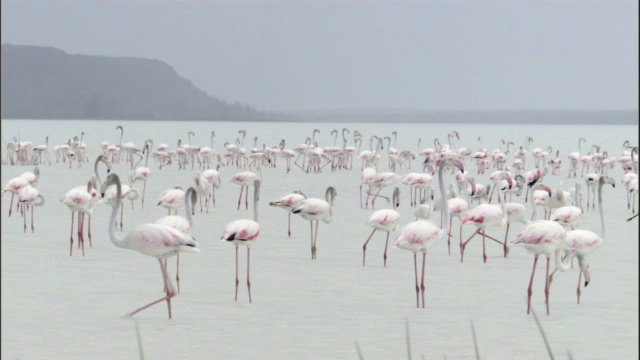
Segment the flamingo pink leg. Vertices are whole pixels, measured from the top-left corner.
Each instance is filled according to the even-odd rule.
[[[388,243],[390,234],[391,233],[387,232],[387,236],[385,244],[384,255],[383,254],[384,263],[385,268],[387,265],[387,253]]]
[[[545,301],[546,305],[547,315],[549,315],[549,308],[550,306],[549,301],[550,287],[549,276],[550,262],[550,258],[548,255],[547,258],[546,270],[545,287]]]
[[[91,248],[92,247],[92,243],[91,226],[91,215],[88,215],[88,236],[90,244]]]
[[[247,247],[247,284],[249,299],[249,303],[251,303],[252,302],[251,293],[250,271],[250,247]]]
[[[291,214],[289,211],[288,218],[288,235],[290,238],[291,234]]]
[[[244,188],[244,186],[241,186],[240,191],[240,193],[238,201],[238,205],[237,210],[239,210],[241,202],[242,193]],[[247,190],[248,192],[248,189]]]
[[[167,301],[169,318],[170,319],[172,318],[171,307],[171,298],[175,296],[176,292],[171,282],[170,282],[166,268],[162,259],[159,259],[161,271],[162,271],[163,277],[165,284],[166,289],[167,287],[166,296],[163,297],[129,313],[125,316],[130,317],[141,311],[146,309],[151,306],[163,301]]]
[[[8,218],[9,217],[10,217],[12,213],[12,207],[14,199],[15,193],[12,193],[11,202],[9,208]]]
[[[418,253],[414,252],[414,258],[415,286],[416,294],[417,308],[421,307],[420,306],[420,296],[419,298],[420,287],[418,284],[418,279],[417,260],[417,254]]]
[[[373,229],[373,230],[370,235],[366,241],[363,246],[363,266],[365,266],[365,259],[366,247],[368,243],[372,237],[376,230],[377,229]],[[386,251],[385,253],[385,263],[386,261]]]
[[[26,217],[27,216],[23,215],[24,231],[22,232],[26,232],[27,225],[26,222]],[[24,203],[21,207],[22,210],[21,210],[23,213],[26,212]]]
[[[537,253],[534,258],[533,268],[527,292],[528,294],[528,301],[527,314],[529,314],[531,309],[531,305],[532,289],[534,276],[539,255]]]
[[[179,268],[179,262],[180,256],[178,252],[177,255],[177,260],[176,277],[177,288],[178,294],[180,291],[180,285]]]
[[[73,242],[73,232],[74,216],[74,212],[72,212],[71,215],[72,222],[71,223],[71,227],[70,244],[70,256],[72,256]]]
[[[239,278],[238,276],[238,245],[235,246],[236,254],[236,271],[235,290],[235,300],[237,303],[238,297]]]
[[[32,205],[30,205],[31,211],[31,224],[32,234],[34,231],[34,206]]]
[[[422,269],[421,286],[422,304],[422,308],[425,308],[425,290],[424,279],[425,275],[426,257],[426,252],[423,252]]]

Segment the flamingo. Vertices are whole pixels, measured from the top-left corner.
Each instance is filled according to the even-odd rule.
[[[235,301],[237,302],[238,298],[239,276],[238,278],[238,245],[243,245],[247,247],[247,284],[249,300],[249,304],[252,302],[251,293],[250,270],[250,246],[254,244],[260,233],[260,226],[258,223],[258,211],[259,191],[261,183],[261,179],[257,179],[253,182],[254,190],[254,219],[241,219],[233,221],[225,226],[221,241],[226,241],[235,244],[236,264],[235,297]]]
[[[615,188],[615,181],[611,178],[607,176],[601,176],[598,181],[598,202],[600,217],[602,235],[600,236],[593,232],[588,230],[576,230],[568,231],[565,241],[565,245],[568,251],[568,256],[575,256],[578,258],[580,267],[577,290],[577,303],[580,304],[582,275],[584,272],[585,280],[585,287],[589,284],[590,279],[589,265],[585,257],[603,245],[606,235],[602,201],[602,188],[604,184],[610,184]],[[549,276],[549,283],[551,283],[557,270],[556,268]]]
[[[143,210],[144,206],[144,199],[146,188],[147,181],[150,175],[151,175],[151,171],[148,167],[149,153],[153,146],[153,141],[150,139],[146,140],[143,148],[142,153],[146,155],[145,163],[145,167],[136,167],[131,177],[131,186],[134,186],[135,181],[140,180],[144,181],[141,202],[141,206]],[[140,160],[143,158],[141,156]]]
[[[312,259],[316,259],[316,246],[319,221],[321,220],[326,223],[331,223],[333,214],[332,210],[337,192],[333,186],[329,186],[325,192],[325,200],[314,198],[307,198],[291,209],[290,212],[294,214],[298,214],[310,222],[311,228],[311,255]],[[314,220],[315,222],[315,233],[314,230]]]
[[[246,171],[240,172],[234,175],[230,180],[230,182],[237,184],[241,186],[238,202],[238,206],[237,210],[241,209],[240,208],[241,200],[243,190],[246,189],[245,200],[245,206],[248,210],[248,198],[249,186],[254,184],[255,180],[262,180],[262,172],[261,167],[259,161],[257,164],[257,168],[259,175],[255,173],[250,171]]]
[[[467,212],[469,208],[469,202],[466,200],[459,197],[457,193],[453,184],[449,184],[451,198],[447,199],[447,205],[449,216],[449,225],[447,237],[448,252],[450,256],[450,246],[453,217],[457,217],[461,222],[461,219]],[[460,225],[460,243],[462,243],[462,222]]]
[[[546,255],[547,261],[545,280],[545,299],[547,315],[549,315],[549,303],[550,285],[549,276],[550,256],[554,253],[556,268],[562,271],[567,271],[569,268],[569,264],[564,264],[561,259],[561,253],[565,248],[565,241],[567,233],[563,227],[555,221],[547,220],[541,220],[530,222],[518,235],[513,245],[522,244],[527,251],[534,254],[534,262],[528,289],[528,299],[527,314],[529,314],[531,309],[531,301],[533,281],[539,256],[542,254]]]
[[[32,234],[34,231],[34,222],[33,224],[34,211],[33,207],[36,206],[40,207],[44,204],[45,200],[43,195],[39,194],[38,190],[34,187],[29,184],[21,189],[18,193],[18,197],[19,203],[22,207],[23,216],[24,222],[24,232],[26,232],[27,225],[26,221],[27,213],[28,209],[31,208],[31,226]],[[41,200],[36,202],[39,198]]]
[[[219,158],[216,166],[216,169],[207,169],[202,172],[202,177],[207,180],[208,183],[212,185],[210,194],[211,196],[211,201],[215,208],[215,189],[220,188],[221,184],[221,179],[219,173],[220,164],[220,160]],[[207,198],[206,203],[207,201],[207,209],[208,207],[209,199]]]
[[[574,205],[568,205],[557,208],[551,215],[549,220],[560,222],[559,223],[564,226],[569,226],[574,231],[575,227],[580,225],[581,220],[583,212],[580,207],[574,206],[579,204],[580,190],[580,184],[576,184],[574,192]]]
[[[375,200],[379,195],[380,191],[387,186],[396,184],[401,180],[400,176],[393,172],[383,172],[381,173],[376,173],[372,178],[369,184],[369,190],[367,193],[367,197],[365,201],[365,210],[368,206],[368,203],[372,188],[376,188],[378,189],[373,198],[371,204],[373,209],[375,205]]]
[[[600,175],[596,173],[588,173],[585,179],[587,190],[587,203],[586,208],[589,209],[589,205],[591,204],[592,209],[595,209],[595,198],[596,190],[598,182]]]
[[[283,209],[288,212],[288,236],[291,237],[291,214],[290,210],[308,197],[300,190],[295,190],[281,197],[277,200],[269,203],[270,206],[275,206]]]
[[[196,187],[197,194],[200,198],[200,203],[201,213],[203,212],[202,203],[202,198],[204,195],[206,202],[206,208],[207,214],[209,210],[208,203],[208,199],[211,192],[211,185],[208,180],[204,177],[202,172],[196,172],[193,177]]]
[[[29,181],[25,178],[21,176],[17,176],[9,180],[2,191],[2,195],[8,191],[12,193],[11,202],[9,208],[8,217],[10,217],[12,213],[13,202],[16,194],[23,188],[29,185]]]
[[[393,209],[384,209],[378,210],[371,215],[368,223],[373,229],[373,230],[363,246],[363,266],[365,266],[366,250],[367,245],[376,231],[382,231],[387,233],[383,258],[385,268],[387,265],[387,249],[390,232],[397,230],[400,219],[400,213],[396,210],[399,205],[400,189],[395,186],[392,198],[392,203]]]
[[[184,204],[185,191],[178,185],[177,185],[172,188],[164,191],[160,196],[158,202],[156,206],[160,206],[164,207],[168,209],[168,215],[171,215],[171,210],[174,209],[177,216],[177,209]]]
[[[499,227],[507,224],[508,216],[505,203],[502,199],[500,195],[498,195],[498,199],[501,204],[501,206],[494,205],[486,203],[481,204],[469,211],[464,217],[462,221],[462,225],[470,223],[477,227],[476,231],[464,242],[462,244],[460,248],[461,252],[461,261],[462,263],[466,246],[477,234],[481,234],[483,237],[483,260],[486,264],[487,259],[485,241],[486,243],[486,238],[492,239],[502,245],[506,256],[507,249],[502,241],[496,239],[486,234],[486,227]],[[509,178],[508,172],[502,171],[499,175],[498,179],[504,179]]]
[[[155,224],[167,225],[176,229],[187,235],[191,235],[193,223],[193,215],[195,211],[195,205],[197,202],[197,193],[193,187],[189,187],[185,194],[185,206],[186,218],[178,215],[171,215],[163,217],[157,220]],[[179,293],[180,291],[179,262],[180,254],[176,254],[177,261],[176,272],[176,282]],[[165,269],[166,267],[166,258],[165,260]]]
[[[426,253],[433,243],[442,237],[445,233],[444,229],[448,227],[446,223],[442,229],[430,222],[422,219],[420,219],[403,226],[396,238],[392,247],[412,251],[414,259],[416,300],[418,309],[420,306],[420,294],[422,299],[422,308],[425,308],[425,290],[424,279],[426,259]],[[462,163],[454,158],[445,158],[439,161],[438,179],[442,199],[446,199],[446,193],[444,189],[443,174],[443,169],[448,166],[452,165],[457,167],[462,171],[464,171]],[[417,252],[423,252],[421,284],[418,283],[418,275]],[[445,222],[448,222],[449,216],[446,205],[443,210]]]
[[[121,195],[123,200],[127,199],[131,200],[132,206],[133,209],[133,201],[137,199],[139,196],[138,190],[133,188],[129,185],[125,184],[121,184]],[[108,204],[112,203],[116,195],[116,188],[113,184],[112,186],[106,188],[105,193],[104,191],[103,201]],[[124,205],[125,204],[121,203],[120,222],[120,229],[122,232],[123,226],[123,221]],[[116,224],[117,227],[117,221]]]
[[[141,307],[125,315],[130,317],[147,308],[163,301],[167,301],[169,319],[172,319],[171,304],[171,299],[177,294],[169,277],[163,260],[175,255],[179,252],[199,252],[196,239],[170,226],[158,224],[144,224],[138,225],[126,234],[124,238],[121,238],[116,235],[115,225],[118,209],[121,204],[122,192],[120,180],[117,174],[113,173],[107,177],[107,181],[102,186],[102,192],[110,185],[116,185],[116,196],[112,205],[112,213],[109,221],[108,230],[109,237],[112,243],[116,246],[124,249],[135,250],[145,255],[154,257],[158,259],[162,274],[165,286],[165,296],[159,299]]]

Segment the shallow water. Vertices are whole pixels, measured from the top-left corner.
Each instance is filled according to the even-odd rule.
[[[475,359],[470,322],[475,326],[480,356],[491,359],[537,359],[549,356],[532,316],[526,314],[527,287],[534,257],[516,246],[505,260],[500,245],[487,242],[488,262],[483,264],[480,239],[470,242],[462,264],[456,246],[449,257],[445,239],[434,245],[426,258],[426,309],[416,309],[412,253],[390,248],[387,269],[382,266],[384,235],[376,233],[368,246],[366,267],[362,267],[362,245],[372,230],[366,223],[373,210],[359,208],[360,161],[354,160],[354,170],[308,174],[295,167],[287,175],[281,158],[276,169],[265,169],[259,206],[261,234],[250,254],[253,303],[249,304],[245,285],[246,249],[240,247],[240,278],[239,301],[234,303],[235,247],[218,241],[227,222],[252,216],[252,210],[236,210],[239,187],[227,181],[239,168],[221,167],[222,186],[216,193],[217,206],[206,213],[195,212],[193,233],[202,253],[181,255],[181,293],[172,300],[173,320],[167,320],[167,307],[161,303],[137,314],[145,356],[150,359],[169,358],[279,359],[284,358],[357,359],[356,341],[365,359],[405,358],[406,354],[405,319],[409,322],[412,353],[430,358]],[[87,182],[93,167],[53,163],[40,166],[39,192],[47,198],[44,206],[35,209],[35,233],[23,232],[23,221],[18,212],[7,218],[10,194],[2,197],[2,358],[129,359],[139,356],[134,322],[123,314],[162,296],[162,282],[157,260],[111,245],[106,229],[112,208],[99,206],[92,219],[93,247],[86,246],[84,258],[77,249],[69,256],[70,211],[57,200],[70,188]],[[316,139],[322,147],[333,145],[332,129],[357,129],[365,136],[398,134],[397,148],[417,151],[419,136],[423,147],[431,147],[435,136],[445,143],[447,134],[456,129],[461,137],[452,144],[477,149],[480,135],[484,146],[493,149],[502,137],[520,146],[528,134],[535,139],[530,148],[552,146],[563,157],[577,149],[577,137],[585,137],[582,152],[595,143],[612,156],[621,157],[623,140],[638,144],[638,126],[492,125],[446,124],[336,124],[280,123],[2,120],[2,136],[7,141],[14,136],[40,145],[48,135],[50,149],[83,131],[91,160],[100,153],[100,141],[119,143],[118,125],[124,125],[124,139],[140,146],[146,138],[176,146],[178,137],[187,142],[187,131],[193,131],[192,144],[209,147],[211,130],[215,130],[214,149],[222,154],[224,141],[234,142],[240,129],[247,129],[244,147],[252,147],[254,137],[272,147],[283,138],[290,149],[319,129]],[[532,301],[556,358],[567,358],[569,350],[575,359],[638,358],[638,220],[625,221],[632,213],[627,209],[621,170],[618,165],[610,173],[618,186],[603,188],[607,235],[605,245],[590,256],[592,281],[583,291],[581,305],[576,305],[577,268],[556,275],[551,290],[551,313],[544,314],[544,259],[539,260]],[[338,191],[331,224],[320,223],[317,260],[310,259],[308,222],[294,215],[291,239],[286,234],[287,212],[267,206],[269,202],[294,189],[302,189],[308,196],[321,197],[329,184]],[[161,192],[176,184],[191,187],[194,170],[178,170],[176,166],[159,169],[150,159],[151,177],[147,184],[145,208],[125,202],[124,232],[141,223],[153,222],[168,212],[154,204]],[[584,179],[567,179],[567,161],[559,177],[547,175],[545,184],[567,188]],[[401,185],[401,224],[414,220],[407,187]],[[598,211],[585,211],[581,227],[600,233]],[[34,166],[2,166],[2,184]],[[111,170],[123,176],[130,170],[124,162]],[[417,158],[410,169],[402,169],[399,174],[420,170]],[[488,234],[504,237],[504,229],[491,229]],[[513,239],[523,226],[514,224],[511,231]],[[489,171],[477,180],[488,184]],[[175,274],[175,259],[170,259],[170,273]],[[383,156],[380,172],[389,169]],[[380,199],[375,209],[390,206]],[[465,227],[462,232],[468,237],[473,230]]]

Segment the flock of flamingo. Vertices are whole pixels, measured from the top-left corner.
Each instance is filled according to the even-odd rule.
[[[70,257],[73,253],[75,231],[77,235],[77,246],[84,256],[84,224],[87,219],[87,235],[91,246],[91,216],[100,204],[111,205],[108,234],[114,246],[135,251],[158,259],[164,282],[164,296],[127,314],[131,316],[157,303],[166,302],[171,319],[171,299],[180,291],[179,256],[180,252],[198,252],[198,242],[192,236],[193,216],[199,201],[201,214],[215,204],[215,191],[221,187],[220,167],[233,167],[239,170],[229,181],[240,186],[237,209],[241,209],[244,191],[244,209],[249,209],[249,191],[253,191],[253,219],[238,219],[226,225],[220,240],[235,244],[236,260],[236,302],[239,288],[238,259],[240,245],[247,248],[247,268],[246,283],[251,304],[250,249],[260,235],[258,208],[264,169],[277,169],[278,158],[284,159],[287,172],[354,171],[354,158],[359,158],[360,208],[373,210],[368,223],[373,229],[362,245],[364,267],[367,247],[376,232],[386,233],[383,261],[387,267],[387,250],[391,232],[398,232],[391,246],[413,252],[414,261],[416,302],[418,308],[425,308],[425,277],[426,255],[436,240],[446,238],[450,255],[454,217],[459,223],[459,255],[462,263],[467,245],[477,236],[482,238],[483,261],[487,263],[486,240],[499,244],[506,259],[511,247],[521,245],[535,257],[528,287],[527,314],[531,309],[532,287],[539,255],[546,257],[545,303],[548,315],[550,287],[556,270],[567,271],[576,257],[580,266],[577,294],[580,303],[582,275],[586,287],[590,280],[588,255],[600,247],[606,239],[603,199],[604,185],[615,187],[615,180],[607,174],[616,167],[620,167],[631,220],[637,216],[635,200],[638,189],[638,148],[625,141],[619,158],[615,158],[597,145],[592,145],[587,153],[583,153],[584,137],[577,140],[577,150],[563,158],[549,147],[529,149],[534,139],[527,136],[521,146],[504,140],[492,151],[482,145],[480,137],[475,151],[465,147],[454,148],[452,141],[461,139],[457,131],[450,132],[447,145],[435,138],[433,147],[422,149],[420,138],[417,152],[396,149],[397,132],[384,136],[373,135],[368,138],[369,150],[360,151],[366,137],[356,130],[342,129],[342,145],[338,143],[338,129],[331,132],[334,139],[332,146],[321,147],[316,139],[317,129],[294,149],[286,149],[284,138],[277,147],[259,146],[257,135],[250,150],[243,146],[247,130],[240,130],[236,139],[224,143],[224,152],[216,153],[213,143],[216,132],[211,131],[210,146],[192,146],[192,132],[188,133],[188,145],[179,140],[177,148],[147,140],[141,148],[130,142],[122,143],[124,128],[118,125],[120,144],[101,143],[98,157],[91,161],[82,133],[50,151],[47,143],[33,147],[32,142],[15,140],[6,144],[6,155],[2,165],[30,165],[36,168],[7,181],[2,191],[11,193],[8,217],[12,215],[14,197],[18,198],[16,208],[23,218],[25,233],[27,229],[27,213],[31,213],[31,232],[35,231],[33,219],[35,207],[41,207],[45,202],[37,187],[41,169],[54,164],[71,167],[93,164],[93,171],[85,183],[68,190],[59,200],[71,210]],[[143,209],[147,181],[153,181],[149,161],[151,156],[158,171],[169,166],[194,170],[193,184],[185,191],[179,186],[169,188],[159,196],[156,205],[168,209],[168,215],[154,222],[136,225],[123,235],[124,203],[139,200]],[[311,258],[316,259],[319,222],[331,223],[337,192],[335,186],[328,186],[324,199],[308,197],[297,188],[268,204],[286,211],[289,217],[287,234],[291,237],[291,214],[299,215],[310,223]],[[583,188],[578,182],[572,189],[551,188],[543,182],[546,176],[562,177],[563,160],[568,161],[567,179],[583,178],[587,200],[583,208]],[[415,208],[415,220],[402,225],[399,211],[401,185],[409,188],[410,206]],[[597,202],[602,230],[598,233],[579,228],[583,213],[594,209]],[[176,290],[167,270],[167,258],[177,257]],[[131,170],[127,177],[111,172],[113,164],[122,162]],[[379,197],[392,202],[392,208],[374,210],[375,202]],[[505,227],[504,239],[488,235],[487,228]],[[509,236],[510,225],[517,222],[524,226],[518,234]],[[462,239],[462,227],[471,225],[475,230],[469,238]],[[490,171],[489,184],[484,185],[475,180]],[[423,171],[411,171],[414,162],[419,162]],[[440,221],[429,220],[436,211],[440,212]],[[106,168],[106,180],[101,177],[100,164]],[[138,181],[143,183],[141,193],[133,187]],[[178,208],[185,206],[185,217],[178,215]],[[556,269],[550,273],[550,261],[553,256]],[[392,188],[392,196],[383,196],[382,191]],[[538,219],[537,208],[545,210],[542,219]],[[418,266],[418,253],[422,253],[422,267]],[[384,163],[385,158],[389,169],[380,170]],[[527,215],[527,206],[531,207],[532,215]],[[523,200],[515,203],[513,195]],[[445,176],[451,181],[445,186]]]

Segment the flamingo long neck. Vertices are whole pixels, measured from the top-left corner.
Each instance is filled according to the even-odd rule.
[[[123,134],[123,127],[121,126],[119,126],[119,128],[121,132],[121,134],[119,142],[119,146],[120,148],[122,144]]]
[[[215,136],[215,135],[214,131],[211,132],[210,141],[210,146],[212,150],[213,148],[213,139]]]
[[[44,195],[38,194],[37,196],[40,200],[39,202],[33,203],[33,206],[35,206],[39,207],[45,204],[45,200],[43,196]]]
[[[394,210],[396,210],[398,206],[399,194],[399,188],[396,187],[394,190],[393,196],[392,199],[392,206]]]
[[[598,202],[599,210],[601,225],[602,238],[606,240],[606,233],[604,217],[603,211],[602,196],[602,189],[604,182],[604,176],[600,176],[602,177],[599,179],[598,188]]]
[[[120,181],[118,177],[114,173],[112,176],[113,181],[108,181],[107,185],[111,184],[115,184],[116,188],[116,195],[112,204],[112,212],[111,217],[109,221],[109,225],[108,229],[109,237],[112,243],[116,246],[121,248],[125,248],[125,238],[119,238],[116,234],[115,227],[116,229],[116,217],[121,203],[122,189]]]
[[[194,193],[195,195],[195,190],[191,186],[187,191],[185,195],[185,202],[186,218],[188,222],[190,227],[192,227],[193,221],[193,212],[192,205],[193,207],[192,197]]]
[[[98,182],[97,184],[98,188],[100,186],[102,182],[99,175],[98,170],[98,164],[101,160],[102,162],[104,157],[100,156],[96,159],[94,166],[94,172],[96,176]]]
[[[568,271],[571,267],[570,262],[569,260],[566,264],[562,260],[561,252],[562,254],[562,249],[557,249],[554,253],[555,264],[557,269],[564,272]]]
[[[254,183],[254,221],[258,222],[258,210],[259,194],[261,182],[260,180],[256,180]]]
[[[441,198],[444,203],[443,210],[442,210],[444,214],[444,229],[448,229],[449,227],[449,215],[448,210],[446,193],[444,185],[443,176],[443,171],[445,167],[445,164],[443,160],[440,165],[438,171],[438,175],[439,187],[441,194]],[[444,230],[447,231],[449,230]]]

